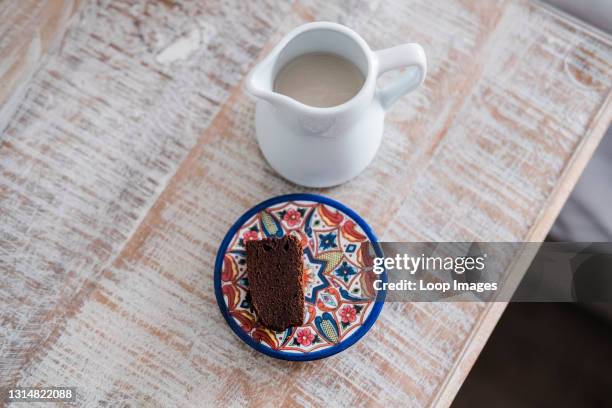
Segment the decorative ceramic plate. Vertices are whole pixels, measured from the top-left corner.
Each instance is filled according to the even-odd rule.
[[[223,315],[234,332],[249,345],[259,351],[274,357],[289,360],[314,360],[335,354],[352,345],[368,331],[376,320],[384,302],[385,292],[373,290],[373,282],[377,279],[387,280],[386,273],[375,275],[372,271],[373,258],[382,256],[382,252],[369,226],[354,212],[340,203],[322,196],[307,194],[292,194],[269,199],[249,210],[234,224],[225,237],[217,254],[214,277],[217,301]],[[283,332],[274,332],[260,325],[250,303],[246,270],[245,241],[268,237],[280,237],[287,234],[296,235],[304,246],[304,267],[305,317],[303,326],[290,328]]]

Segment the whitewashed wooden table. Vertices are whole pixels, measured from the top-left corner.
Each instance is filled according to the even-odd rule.
[[[227,229],[241,213],[264,198],[304,190],[277,177],[258,152],[253,130],[253,103],[241,88],[245,73],[288,30],[308,20],[332,20],[353,27],[376,49],[412,40],[425,45],[431,70],[423,88],[398,103],[388,115],[383,145],[373,164],[353,182],[321,192],[351,206],[369,221],[382,240],[467,240],[542,241],[611,119],[612,39],[544,7],[528,1],[436,1],[422,0],[366,3],[334,1],[252,2],[95,1],[79,3],[66,0],[0,2],[0,274],[0,386],[77,386],[79,405],[194,406],[341,406],[449,405],[505,307],[502,303],[435,303],[387,304],[372,331],[348,351],[324,360],[300,364],[273,360],[245,346],[227,326],[216,305],[212,281],[214,254]]]

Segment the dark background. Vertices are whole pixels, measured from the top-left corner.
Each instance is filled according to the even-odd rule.
[[[469,407],[612,407],[612,326],[605,310],[568,303],[510,303],[476,363],[454,401],[452,408]]]

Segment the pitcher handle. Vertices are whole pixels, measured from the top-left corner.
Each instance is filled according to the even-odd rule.
[[[379,62],[378,76],[388,71],[405,67],[409,68],[402,76],[396,79],[390,84],[379,90],[379,96],[381,104],[384,110],[389,109],[399,97],[416,89],[425,80],[427,69],[427,60],[423,49],[418,43],[408,43],[374,52]]]

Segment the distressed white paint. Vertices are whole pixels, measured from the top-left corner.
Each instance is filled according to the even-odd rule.
[[[180,60],[186,60],[192,53],[198,49],[201,43],[201,34],[199,29],[195,28],[168,45],[155,56],[156,61],[162,64],[168,64]]]
[[[40,1],[25,0],[18,2],[4,2],[0,8],[0,21],[4,22],[0,27],[0,93],[0,132],[4,131],[9,121],[21,102],[28,88],[29,81],[47,53],[55,51],[71,17],[76,12],[78,1],[70,0]]]
[[[109,404],[206,406],[277,405],[448,405],[504,306],[472,303],[387,304],[373,330],[353,348],[326,360],[297,365],[274,360],[247,349],[227,327],[216,306],[212,286],[212,269],[216,249],[231,223],[250,206],[270,196],[298,189],[275,176],[258,151],[253,132],[253,105],[239,84],[263,48],[269,48],[283,33],[307,20],[332,20],[352,26],[376,49],[411,40],[425,45],[430,61],[430,75],[421,91],[399,101],[389,115],[382,149],[370,169],[349,184],[321,191],[348,204],[367,218],[381,238],[408,240],[540,240],[589,153],[610,120],[612,42],[528,3],[508,1],[473,2],[417,0],[348,5],[343,2],[250,3],[167,6],[162,2],[85,4],[69,30],[61,53],[51,57],[31,81],[29,93],[2,136],[0,154],[0,267],[5,278],[0,284],[0,348],[2,385],[71,384],[79,386],[79,402],[84,405]],[[165,66],[154,60],[159,53],[195,26],[208,28],[198,48]],[[597,57],[583,65],[580,56],[596,51]]]

